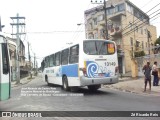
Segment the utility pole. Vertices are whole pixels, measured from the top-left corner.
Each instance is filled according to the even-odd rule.
[[[2,28],[5,27],[5,26],[1,24],[1,15],[0,17],[0,32],[2,32]]]
[[[13,26],[16,26],[16,30],[17,30],[16,34],[13,34],[12,32],[12,36],[15,35],[16,35],[16,43],[17,47],[16,54],[17,55],[16,58],[16,71],[15,69],[16,73],[17,84],[21,83],[20,82],[20,67],[19,63],[20,59],[19,60],[20,56],[19,54],[20,52],[20,35],[24,34],[26,33],[20,33],[19,31],[20,25],[25,25],[25,23],[20,23],[21,18],[22,19],[25,19],[25,17],[19,17],[19,16],[18,12],[16,17],[9,17],[13,20],[16,20],[16,23],[10,23],[12,26],[13,29]]]
[[[28,43],[28,53],[29,65],[29,70],[30,78],[32,78],[31,67],[31,60],[30,53],[29,42]]]
[[[104,12],[105,24],[105,32],[106,34],[105,39],[109,40],[108,39],[108,28],[107,15],[106,8],[106,4],[105,0],[104,1],[104,7],[103,5]]]
[[[36,60],[36,77],[38,74],[38,62]]]
[[[115,8],[114,7],[111,3],[111,6],[106,8],[106,1],[104,0],[103,2],[103,9],[104,13],[105,27],[105,39],[109,39],[108,32],[108,27],[107,14],[106,10],[111,8]],[[100,3],[97,3],[97,0],[95,0],[95,3],[93,4],[102,4],[101,2],[103,1],[100,1]],[[93,2],[92,0],[90,1]]]
[[[148,44],[149,51],[148,52],[150,56],[150,37],[151,39],[150,31],[148,29],[147,32]]]
[[[0,18],[0,32],[2,32],[2,28],[1,21],[1,16]]]
[[[35,73],[35,63],[36,65],[35,60],[35,52],[34,55],[34,75]]]

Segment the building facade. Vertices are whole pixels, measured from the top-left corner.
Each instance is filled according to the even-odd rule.
[[[16,50],[17,46],[16,43],[16,39],[13,39],[9,37],[7,37],[7,41],[8,40],[10,44],[9,45],[10,56],[11,62],[10,61],[11,66],[12,78],[12,80],[15,80],[16,78],[15,74],[17,73],[15,73],[16,69],[16,59],[17,59],[16,55],[17,57],[16,52],[17,54]],[[23,40],[20,40],[20,44],[19,49],[20,49],[18,54],[20,70],[20,74],[21,78],[24,74],[28,74],[28,68],[25,66],[27,66],[25,60],[25,47],[22,41]]]
[[[118,56],[119,68],[119,72],[124,74],[128,72],[131,72],[131,59],[138,56],[152,54],[152,51],[147,49],[151,48],[157,38],[156,26],[150,25],[149,19],[150,20],[149,16],[141,10],[128,0],[109,0],[107,1],[106,2],[106,16],[107,22],[108,38],[116,42],[117,46]],[[86,38],[91,39],[105,39],[106,34],[105,30],[106,24],[104,16],[104,9],[103,5],[100,5],[100,6],[87,10],[84,12],[85,18],[85,26]]]

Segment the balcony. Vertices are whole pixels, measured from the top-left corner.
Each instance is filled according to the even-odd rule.
[[[116,20],[120,21],[121,20],[121,16],[124,15],[125,15],[125,11],[121,11],[123,12],[118,12],[111,15],[109,16],[108,14],[109,19],[113,21],[118,21]]]
[[[119,26],[114,28],[113,28],[109,31],[111,36],[117,36],[121,35],[121,27]]]
[[[105,21],[103,20],[101,21],[99,21],[98,24],[102,26],[105,26]]]

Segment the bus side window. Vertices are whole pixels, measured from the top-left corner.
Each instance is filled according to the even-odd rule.
[[[54,63],[54,54],[49,57],[50,61],[49,59],[50,62],[50,65],[48,66],[52,67],[55,66]]]
[[[69,53],[69,49],[66,49],[62,51],[61,56],[61,61],[62,65],[64,65],[68,64],[68,59]]]
[[[44,59],[41,63],[41,67],[43,73],[45,65]]]
[[[53,57],[53,66],[56,66],[55,54]]]
[[[69,62],[70,64],[74,63],[78,63],[79,57],[79,45],[76,45],[72,47],[71,46],[70,51]]]
[[[2,44],[2,55],[3,69],[3,74],[8,74],[9,72],[9,62],[8,53],[7,44]]]
[[[59,52],[55,54],[55,65],[58,66],[60,65],[60,52]]]
[[[45,60],[45,68],[49,67],[49,57],[46,57]]]

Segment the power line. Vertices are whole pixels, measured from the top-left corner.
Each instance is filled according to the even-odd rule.
[[[75,34],[74,33],[73,40],[72,42],[73,42],[79,37],[79,33]],[[86,19],[86,18],[83,17],[81,20],[81,23],[80,24],[83,24]],[[81,27],[77,26],[77,30],[80,30],[78,29],[82,30],[83,26],[82,25],[80,26]],[[91,3],[90,2],[87,8],[88,9],[90,7]],[[83,30],[83,32],[84,32],[84,31]]]
[[[141,22],[140,19],[137,19],[133,21],[131,24],[135,23],[134,24],[137,24],[137,23]],[[160,3],[154,6],[153,8],[151,8],[149,11],[146,12],[147,13],[149,12],[158,6],[158,5],[160,5]],[[128,25],[125,28],[122,29],[123,32],[125,30],[127,29],[130,28],[130,24]],[[130,13],[131,15],[130,16],[132,15],[134,15]],[[138,22],[137,20],[139,20]],[[122,21],[123,22],[124,20]],[[151,14],[152,15],[152,14]],[[129,17],[129,16],[128,16]],[[126,19],[127,19],[127,18]],[[137,22],[136,21],[137,21]],[[135,22],[136,22],[136,23]]]
[[[76,33],[80,32],[84,32],[82,31],[51,31],[49,32],[26,32],[29,34],[46,34],[59,33],[73,33],[78,32]]]
[[[127,17],[129,17],[133,15],[133,14],[129,12],[130,14],[131,15]],[[149,2],[142,7],[142,8],[146,6]],[[128,18],[125,18],[122,22],[126,20]],[[145,13],[147,13],[153,9],[150,9],[150,10]],[[124,28],[122,30],[129,26],[129,25]],[[153,0],[149,1],[151,2]],[[134,20],[133,23],[135,22]],[[156,6],[157,6],[157,5],[156,4]]]
[[[151,1],[152,1],[154,0],[150,0],[150,1],[140,8],[143,8],[148,5]]]
[[[134,32],[136,27],[133,28],[133,29],[123,34],[124,35],[122,36],[127,35],[131,33]],[[148,21],[144,21],[146,22],[143,22],[139,25],[137,26],[141,27],[146,26],[144,24]],[[159,13],[160,15],[160,12],[158,13],[152,17],[149,19],[151,19],[158,15]]]

